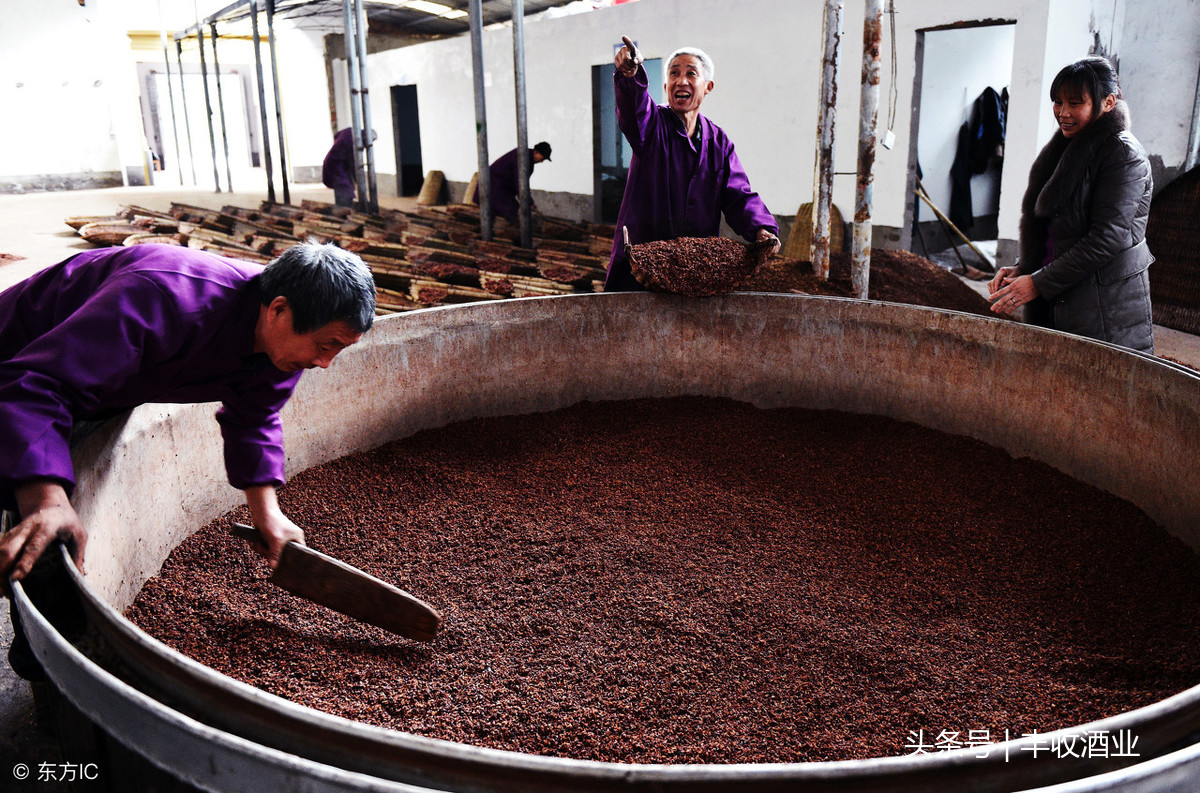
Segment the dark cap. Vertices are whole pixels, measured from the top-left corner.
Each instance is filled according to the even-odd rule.
[[[541,154],[546,161],[550,161],[551,157],[551,145],[547,142],[543,141],[536,144],[533,149],[537,153]]]

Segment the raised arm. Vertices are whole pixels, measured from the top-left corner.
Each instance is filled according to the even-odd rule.
[[[628,36],[622,36],[626,46],[619,48],[614,58],[614,84],[618,122],[620,129],[634,151],[639,154],[653,120],[655,104],[648,91],[648,77],[642,65],[642,57]]]

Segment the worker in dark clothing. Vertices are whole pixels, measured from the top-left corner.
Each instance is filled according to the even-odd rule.
[[[491,205],[493,217],[503,217],[514,226],[519,225],[519,170],[518,149],[514,148],[493,162],[489,168]],[[543,140],[527,151],[530,161],[529,171],[531,175],[535,164],[551,160],[551,145]],[[478,186],[473,198],[478,203]]]

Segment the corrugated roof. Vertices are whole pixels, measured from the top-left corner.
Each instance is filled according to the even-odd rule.
[[[461,34],[469,30],[469,0],[432,0],[447,10],[441,15],[421,10],[422,0],[362,0],[369,27],[373,24],[418,35],[445,36]],[[302,23],[306,18],[325,20],[337,20],[343,16],[343,0],[275,0],[276,17],[291,19]],[[512,20],[513,0],[483,0],[480,8],[484,26]],[[525,17],[570,4],[575,0],[524,0],[524,13]],[[246,18],[250,10],[245,3],[233,2],[222,11],[216,12],[218,22],[235,22]],[[258,0],[259,11],[265,10],[266,0]]]

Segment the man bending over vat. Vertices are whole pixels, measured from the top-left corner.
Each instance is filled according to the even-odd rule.
[[[332,245],[305,244],[291,247],[265,268],[188,248],[153,244],[99,249],[78,254],[0,293],[0,508],[16,511],[15,525],[0,537],[0,582],[7,595],[10,579],[23,580],[53,541],[62,540],[82,572],[88,533],[69,501],[75,480],[69,449],[81,430],[145,403],[222,402],[215,416],[222,433],[228,482],[242,490],[272,566],[288,541],[304,542],[303,531],[280,511],[275,489],[284,482],[285,460],[280,413],[306,368],[328,367],[338,353],[357,342],[373,324],[376,296],[371,272],[359,257]],[[14,639],[9,658],[18,674],[38,671],[28,653],[14,610]]]
[[[703,100],[714,87],[714,64],[707,54],[696,48],[681,48],[668,57],[664,87],[668,105],[657,105],[648,93],[648,77],[637,49],[629,37],[622,37],[626,45],[616,51],[614,81],[619,126],[633,153],[618,219],[604,291],[627,291],[644,289],[634,277],[624,251],[623,227],[627,227],[632,245],[684,237],[713,237],[719,234],[722,213],[733,230],[749,241],[775,241],[771,253],[779,252],[778,225],[758,194],[754,192],[727,133],[698,112]]]

